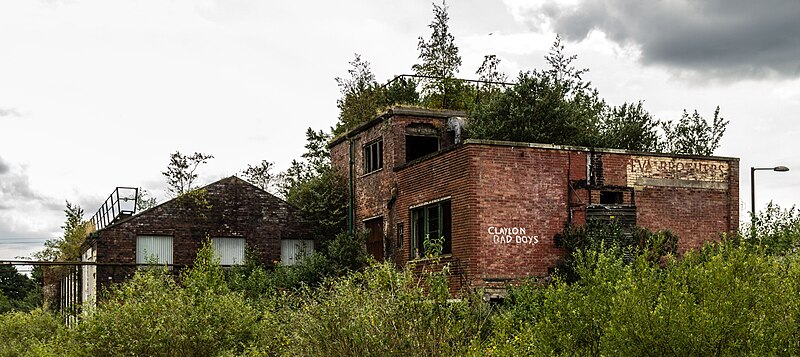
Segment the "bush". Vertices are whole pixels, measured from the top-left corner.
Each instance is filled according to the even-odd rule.
[[[208,244],[199,251],[193,268],[183,273],[183,287],[179,286],[166,270],[139,270],[131,280],[112,289],[78,326],[75,332],[75,339],[86,355],[107,355],[130,356],[154,355],[165,356],[209,356],[227,352],[241,353],[252,338],[253,330],[259,315],[247,302],[242,293],[230,292],[224,281],[221,267],[212,259],[213,252]]]
[[[800,279],[800,260],[793,256],[789,259],[772,256],[729,243],[708,246],[699,252],[689,252],[681,261],[670,257],[663,267],[651,264],[643,257],[628,265],[614,252],[587,251],[578,253],[575,266],[580,278],[576,283],[568,284],[558,279],[549,286],[526,285],[513,290],[505,310],[494,318],[495,332],[487,347],[494,355],[647,355],[656,352],[662,355],[795,355],[800,353],[800,343],[795,336],[800,329]]]
[[[559,245],[567,250],[570,254],[557,265],[554,275],[558,275],[563,280],[568,283],[573,282],[579,279],[579,275],[576,271],[576,252],[601,251],[617,255],[629,263],[638,257],[654,264],[660,263],[663,258],[677,254],[678,243],[679,237],[667,230],[654,232],[642,227],[624,227],[615,220],[610,222],[590,221],[580,226],[570,226],[565,229],[564,233],[559,241]]]
[[[769,254],[773,254],[782,255],[790,253],[796,253],[798,248],[800,248],[800,210],[797,210],[794,206],[789,209],[781,209],[780,206],[770,202],[764,211],[758,212],[752,221],[746,222],[742,226],[741,233],[733,239],[752,248],[765,250]]]
[[[0,318],[0,356],[24,356],[35,355],[35,352],[45,349],[52,340],[56,340],[65,333],[65,326],[60,322],[56,316],[49,312],[39,309],[28,312],[17,312],[1,314]]]
[[[328,281],[317,290],[307,289],[299,291],[295,299],[300,302],[296,309],[285,309],[279,313],[280,317],[266,318],[261,322],[259,336],[251,350],[260,353],[312,356],[359,355],[456,355],[463,354],[476,337],[480,335],[489,314],[481,300],[470,299],[452,301],[445,296],[426,293],[429,289],[408,270],[399,271],[389,263],[374,265],[362,271]],[[275,319],[285,321],[276,332]]]

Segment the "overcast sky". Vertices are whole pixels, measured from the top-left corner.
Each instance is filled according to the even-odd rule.
[[[334,78],[345,75],[355,52],[370,62],[379,82],[409,71],[416,62],[418,36],[428,36],[433,7],[429,1],[379,1],[139,0],[135,1],[13,0],[0,2],[0,260],[29,255],[47,239],[60,236],[65,200],[81,205],[89,218],[116,186],[145,187],[161,201],[165,199],[163,172],[171,152],[205,152],[216,157],[198,171],[201,183],[208,183],[266,159],[282,170],[303,152],[305,128],[327,129],[336,123],[338,90]],[[540,68],[557,31],[566,39],[567,52],[578,54],[577,65],[591,69],[587,77],[611,105],[641,100],[658,119],[677,120],[685,108],[711,118],[717,104],[730,123],[717,155],[741,158],[740,210],[750,211],[749,166],[789,165],[788,173],[758,172],[757,207],[762,208],[770,199],[787,208],[799,202],[800,156],[796,155],[800,97],[800,1],[715,0],[642,2],[637,0],[505,1],[453,0],[449,2],[452,31],[464,62],[459,77],[472,79],[484,55],[495,54],[502,60],[501,67],[513,79],[519,71]]]

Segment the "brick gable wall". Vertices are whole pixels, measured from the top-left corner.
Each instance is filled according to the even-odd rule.
[[[141,235],[164,235],[173,237],[173,254],[174,264],[191,264],[206,237],[244,237],[248,248],[254,250],[267,266],[273,266],[275,261],[280,261],[281,239],[314,239],[310,224],[296,208],[264,191],[236,177],[229,177],[206,186],[207,200],[211,207],[206,209],[174,199],[97,232],[96,245],[98,263],[136,263],[136,236]],[[112,282],[122,281],[133,272],[134,268],[99,266],[97,274],[98,285],[105,286]]]

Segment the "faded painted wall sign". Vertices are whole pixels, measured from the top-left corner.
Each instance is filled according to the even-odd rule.
[[[627,164],[627,180],[628,186],[636,187],[649,186],[662,186],[711,189],[727,189],[729,165],[725,161],[647,156],[631,156]]]
[[[504,227],[488,226],[488,232],[491,237],[493,243],[498,244],[529,244],[531,245],[539,243],[538,235],[528,235],[525,227]]]

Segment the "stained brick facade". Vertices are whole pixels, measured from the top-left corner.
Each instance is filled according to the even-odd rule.
[[[463,117],[465,113],[401,108],[393,108],[381,116],[335,139],[330,146],[334,165],[346,177],[353,173],[355,227],[360,228],[377,217],[383,222],[383,257],[402,266],[419,259],[412,247],[413,230],[424,224],[420,211],[446,201],[450,216],[452,249],[442,260],[451,264],[453,290],[469,287],[500,288],[517,279],[545,275],[566,253],[556,245],[557,238],[569,224],[584,224],[587,219],[624,218],[651,230],[668,229],[680,236],[679,249],[684,250],[696,247],[738,228],[738,158],[685,156],[535,144],[469,140],[457,142],[458,134],[452,118]],[[383,168],[374,172],[364,173],[364,146],[382,139]],[[428,144],[415,138],[420,127],[425,135],[438,135],[436,151],[409,161],[406,155],[412,144]],[[432,209],[431,218],[441,219]]]
[[[171,200],[132,217],[120,220],[92,234],[84,246],[84,252],[91,250],[98,264],[96,272],[96,288],[102,288],[111,283],[123,281],[134,271],[135,267],[105,266],[104,263],[136,264],[137,235],[172,236],[173,248],[173,260],[176,265],[190,265],[207,237],[243,237],[247,248],[256,252],[266,266],[272,266],[281,260],[281,239],[314,239],[310,224],[300,213],[298,209],[270,194],[232,175],[204,187],[207,206],[199,205],[190,198],[179,198]]]

